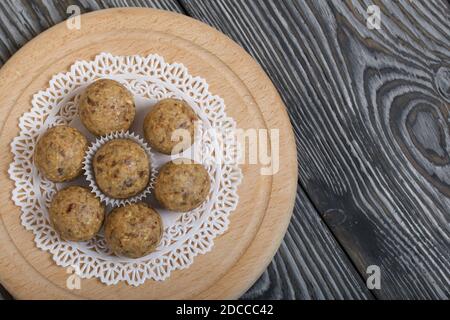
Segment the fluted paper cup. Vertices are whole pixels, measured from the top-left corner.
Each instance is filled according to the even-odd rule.
[[[121,131],[108,134],[99,138],[94,142],[91,145],[86,153],[83,163],[84,175],[89,184],[93,192],[103,203],[112,207],[118,207],[133,203],[139,202],[150,195],[153,189],[157,173],[157,169],[155,165],[155,160],[151,149],[143,139],[138,135],[129,131],[125,132]],[[110,197],[100,190],[96,182],[93,167],[93,161],[96,153],[104,144],[115,139],[127,139],[135,142],[141,146],[145,151],[150,162],[150,175],[148,184],[145,189],[138,194],[129,198],[123,199],[119,199]]]

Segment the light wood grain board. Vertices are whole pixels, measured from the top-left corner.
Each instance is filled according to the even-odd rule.
[[[0,89],[0,99],[2,108],[0,146],[7,151],[11,140],[18,132],[17,121],[21,114],[30,108],[30,99],[33,93],[43,88],[53,74],[64,70],[77,59],[89,59],[103,50],[117,54],[145,54],[156,52],[168,60],[181,62],[189,68],[190,73],[206,78],[212,91],[225,99],[228,114],[233,117],[241,128],[280,128],[280,170],[275,176],[264,176],[260,174],[260,165],[243,165],[244,180],[239,191],[241,199],[237,210],[233,213],[229,230],[222,236],[216,239],[214,250],[206,255],[196,257],[195,263],[188,269],[175,272],[168,280],[161,282],[148,281],[145,285],[135,288],[122,284],[107,287],[95,279],[83,280],[81,290],[74,292],[65,287],[67,275],[64,269],[54,265],[49,254],[41,251],[34,246],[31,234],[20,225],[19,209],[13,205],[8,192],[2,193],[0,201],[5,204],[0,212],[0,280],[16,298],[161,298],[235,298],[240,296],[264,270],[278,247],[289,222],[295,194],[297,170],[295,144],[287,115],[276,91],[267,77],[255,62],[239,47],[227,38],[203,24],[176,14],[146,9],[119,9],[92,13],[82,17],[82,27],[79,31],[68,30],[65,24],[59,25],[42,34],[29,43],[8,61],[0,72],[0,81],[7,84]],[[2,169],[1,183],[11,191],[12,183],[5,173],[13,155],[5,151],[0,158]]]

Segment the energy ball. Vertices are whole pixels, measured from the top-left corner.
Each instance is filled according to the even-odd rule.
[[[171,154],[174,147],[182,141],[182,149],[184,150],[191,146],[194,141],[194,122],[198,119],[195,113],[187,103],[181,100],[173,99],[164,99],[155,105],[145,118],[143,127],[144,135],[150,146],[159,152],[166,154]],[[172,134],[178,129],[184,129],[190,140],[177,137],[180,141],[172,141]]]
[[[171,211],[179,211],[184,212],[189,211],[201,205],[206,199],[210,190],[210,178],[208,172],[202,165],[195,163],[191,160],[185,159],[178,159],[176,163],[172,161],[167,163],[161,168],[155,183],[155,197],[162,206]],[[192,163],[181,163],[178,161],[190,161]]]
[[[122,85],[116,81],[108,79],[100,79],[89,85],[80,98],[79,113],[81,120],[85,127],[93,134],[98,136],[105,135],[112,132],[119,131],[125,131],[129,129],[135,117],[135,106],[132,94]]]
[[[71,186],[61,190],[54,196],[49,209],[49,218],[55,230],[63,239],[71,241],[86,241],[94,237],[101,227],[104,220],[105,210],[99,199],[96,198],[88,189],[78,186]]]
[[[154,251],[161,239],[163,230],[161,217],[155,210],[143,203],[137,203],[114,209],[108,216],[105,227],[105,238],[108,245],[115,254],[132,258],[138,258],[146,255]]]
[[[123,199],[136,195],[146,188],[149,181],[150,171],[149,159],[144,149],[136,142],[126,139],[117,139],[109,141],[105,144],[96,152],[93,162],[93,166],[96,182],[101,191],[107,195],[114,198]]]
[[[83,160],[88,147],[88,143],[86,139],[77,129],[63,125],[59,125],[51,128],[44,133],[37,143],[34,155],[34,160],[37,167],[46,178],[54,182],[62,182],[72,180],[82,173]]]

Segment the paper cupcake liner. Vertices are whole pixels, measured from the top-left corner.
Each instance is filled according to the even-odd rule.
[[[119,207],[139,202],[151,194],[157,174],[157,169],[155,165],[155,159],[150,147],[147,144],[140,136],[132,132],[126,131],[127,132],[121,131],[108,134],[99,138],[94,142],[91,145],[85,155],[83,163],[84,175],[89,184],[93,193],[105,204],[114,207]],[[119,199],[110,197],[100,190],[96,182],[92,164],[95,155],[101,146],[114,139],[128,139],[137,143],[144,149],[150,161],[150,168],[151,170],[148,184],[146,188],[138,194],[132,197],[124,199]]]

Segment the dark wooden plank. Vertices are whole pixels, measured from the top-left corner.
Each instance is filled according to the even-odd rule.
[[[0,283],[0,300],[11,300],[14,298],[6,291],[7,290],[3,288],[3,285],[2,287]]]
[[[75,5],[79,6],[82,13],[108,8],[119,7],[148,7],[173,11],[183,13],[182,7],[178,4],[177,0],[5,0],[0,2],[0,66],[6,62],[8,58],[27,42],[43,31],[56,24],[68,18],[67,9],[70,5]]]
[[[242,298],[247,299],[372,299],[372,296],[334,238],[328,230],[326,226],[306,195],[300,187],[297,196],[293,216],[284,240],[269,267],[257,282]]]
[[[300,183],[354,263],[362,276],[366,276],[366,267],[377,264],[381,271],[381,290],[372,291],[378,298],[409,299],[444,299],[450,297],[450,246],[449,242],[450,194],[450,39],[449,4],[445,1],[374,1],[381,10],[381,30],[370,30],[366,25],[366,10],[373,1],[255,1],[231,0],[209,1],[181,0],[188,14],[217,28],[238,42],[261,63],[279,90],[288,108],[297,138],[299,163]],[[290,236],[298,246],[304,240],[290,229]],[[295,210],[296,222],[303,223],[305,214]],[[290,265],[288,253],[281,260]]]

